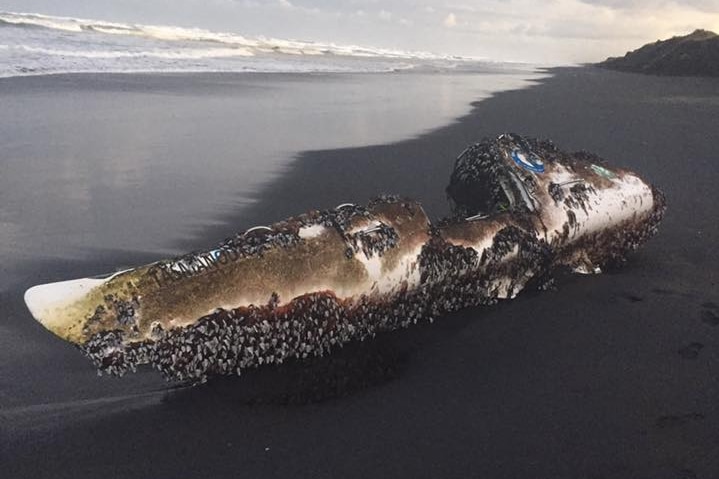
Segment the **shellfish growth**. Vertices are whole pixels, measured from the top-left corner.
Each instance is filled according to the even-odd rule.
[[[339,344],[410,325],[458,309],[515,297],[531,279],[544,279],[552,269],[563,265],[582,273],[599,272],[604,265],[622,258],[655,234],[665,208],[663,194],[629,170],[611,167],[593,154],[563,152],[550,143],[507,134],[471,145],[457,159],[447,191],[454,215],[433,225],[418,202],[394,196],[382,196],[363,206],[344,204],[331,210],[309,212],[266,227],[253,228],[228,239],[209,250],[157,262],[100,278],[89,278],[36,286],[27,291],[24,298],[33,316],[53,333],[79,346],[100,371],[121,375],[143,364],[150,364],[171,379],[199,382],[212,375],[239,373],[244,368],[325,354]]]

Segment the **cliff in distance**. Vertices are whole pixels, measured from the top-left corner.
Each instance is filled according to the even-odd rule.
[[[697,30],[687,36],[679,36],[645,45],[638,49],[627,53],[622,57],[610,57],[598,65],[613,70],[659,75],[680,76],[708,76],[719,77],[719,35],[713,32],[705,30]]]

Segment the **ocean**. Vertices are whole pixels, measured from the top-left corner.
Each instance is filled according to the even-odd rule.
[[[525,69],[524,65],[447,55],[360,46],[260,37],[248,37],[236,33],[216,32],[198,28],[133,24],[26,13],[0,12],[0,77],[57,73],[98,72],[365,72],[388,72],[406,70],[439,71],[484,71],[489,67],[514,68]]]

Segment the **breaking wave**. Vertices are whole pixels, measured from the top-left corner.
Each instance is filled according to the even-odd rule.
[[[423,52],[412,52],[356,46],[345,46],[304,41],[286,40],[265,37],[251,38],[231,33],[214,32],[197,28],[187,28],[170,26],[117,23],[68,17],[60,17],[34,14],[12,13],[0,13],[0,23],[10,26],[27,27],[39,27],[67,32],[94,32],[112,35],[124,35],[144,37],[151,39],[169,41],[212,42],[233,45],[264,51],[282,52],[292,54],[329,54],[410,58],[441,58],[443,57]]]
[[[198,28],[122,23],[28,13],[0,12],[0,77],[26,75],[76,72],[247,71],[276,72],[385,72],[412,69],[447,70],[483,70],[488,64],[480,60],[453,56],[351,45],[261,37],[249,37],[234,33],[216,32]]]
[[[188,59],[217,58],[239,56],[252,56],[252,53],[245,49],[231,48],[220,48],[187,50],[167,50],[129,51],[95,51],[73,50],[63,50],[34,47],[25,45],[21,45],[15,48],[28,52],[60,57],[71,57],[93,59],[147,58]],[[0,44],[0,49],[4,46]]]

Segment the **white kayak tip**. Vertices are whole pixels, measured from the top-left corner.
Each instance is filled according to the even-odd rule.
[[[107,280],[87,278],[73,280],[44,284],[31,287],[24,293],[24,301],[33,317],[49,330],[61,337],[66,338],[67,316],[63,313],[63,309],[86,295],[93,289]]]

